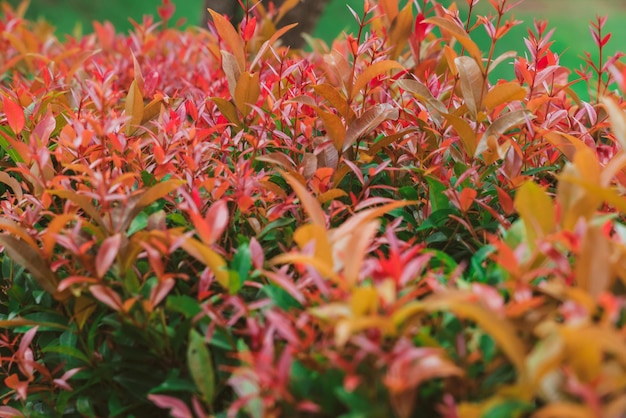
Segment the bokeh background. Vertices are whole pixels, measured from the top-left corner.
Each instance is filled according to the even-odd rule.
[[[589,23],[597,15],[608,17],[605,29],[614,33],[606,48],[606,53],[611,54],[619,50],[626,51],[626,0],[524,0],[510,12],[518,20],[523,20],[523,24],[513,29],[499,44],[496,54],[510,50],[525,51],[524,38],[534,19],[548,19],[550,28],[556,29],[553,36],[554,45],[553,50],[561,54],[561,63],[571,69],[578,69],[584,64],[582,58],[584,51],[588,51],[597,60],[598,54],[589,30]],[[32,19],[44,18],[52,23],[61,37],[63,33],[84,33],[92,31],[92,20],[108,20],[114,23],[118,30],[126,31],[132,28],[128,18],[140,21],[144,14],[154,14],[161,0],[32,0],[27,16]],[[356,23],[347,6],[348,5],[357,11],[362,11],[364,0],[333,0],[328,6],[313,35],[329,42],[344,31],[349,32],[355,29]],[[199,24],[202,12],[203,0],[173,0],[176,6],[176,19],[185,19],[190,24]],[[483,29],[479,27],[473,35],[483,50],[488,50],[488,39]],[[512,68],[509,63],[499,67],[493,76],[512,78]],[[477,7],[481,13],[489,13],[491,7],[488,0],[480,0]],[[467,9],[466,0],[458,0],[457,4],[461,10]],[[574,88],[578,93],[584,96],[585,89],[582,84]],[[12,4],[18,4],[21,0],[8,0]],[[452,1],[444,0],[442,4],[449,5]],[[512,3],[518,0],[508,0]]]

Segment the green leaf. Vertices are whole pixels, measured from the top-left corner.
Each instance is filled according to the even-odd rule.
[[[286,291],[282,288],[273,284],[268,284],[262,288],[263,292],[280,308],[285,311],[289,311],[291,309],[303,309],[302,305]]]
[[[533,409],[532,405],[522,401],[518,400],[510,399],[512,400],[506,400],[494,406],[482,414],[482,418],[517,418],[522,416],[526,413],[532,411]]]
[[[193,318],[202,311],[202,309],[196,299],[186,295],[173,295],[167,297],[166,302],[166,310],[176,312],[183,314],[187,319]]]
[[[189,370],[193,380],[201,394],[203,399],[208,404],[212,404],[215,390],[215,375],[210,352],[204,340],[204,337],[195,330],[191,330],[189,336],[189,344],[187,352],[187,361]]]
[[[85,364],[89,364],[89,358],[82,352],[76,348],[72,346],[49,346],[42,349],[42,353],[57,353],[77,359],[85,363]]]
[[[447,188],[444,184],[437,180],[427,176],[426,180],[429,186],[429,199],[431,204],[431,208],[432,212],[450,208],[450,202],[448,198],[444,193]]]

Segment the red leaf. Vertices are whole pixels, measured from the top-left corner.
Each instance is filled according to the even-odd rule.
[[[104,240],[99,250],[95,260],[96,274],[98,278],[102,278],[109,269],[117,256],[121,245],[121,234],[116,234]]]
[[[25,125],[25,117],[23,109],[21,106],[9,98],[5,97],[3,101],[4,110],[9,125],[14,133],[18,134],[22,131]]]

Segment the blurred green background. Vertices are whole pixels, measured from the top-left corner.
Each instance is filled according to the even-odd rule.
[[[624,50],[623,44],[626,39],[626,0],[526,0],[514,8],[509,14],[525,22],[511,31],[498,45],[496,54],[515,49],[523,54],[526,50],[523,39],[527,34],[527,28],[531,26],[534,19],[548,19],[550,28],[556,28],[553,38],[555,52],[562,53],[561,63],[572,70],[583,66],[582,55],[587,50],[597,59],[597,50],[589,31],[589,22],[597,15],[609,17],[605,29],[614,33],[605,50],[611,54],[618,50]],[[108,20],[114,23],[118,30],[125,31],[130,29],[129,17],[139,21],[145,13],[154,13],[162,0],[32,0],[28,15],[29,19],[44,18],[55,25],[59,33],[72,33],[78,23],[84,32],[91,31],[91,20]],[[364,0],[332,0],[319,23],[314,35],[329,42],[343,31],[353,31],[356,27],[355,20],[348,9],[347,4],[357,11],[362,11]],[[198,24],[201,17],[203,0],[173,0],[176,6],[176,19],[185,18],[189,24]],[[473,37],[485,52],[489,48],[488,39],[483,28],[478,28],[473,32]],[[494,77],[512,78],[512,67],[510,62],[500,66]],[[488,0],[481,0],[476,8],[482,13],[487,14],[493,11]],[[466,0],[457,1],[461,10],[466,10]],[[577,92],[584,93],[583,85],[575,87]],[[451,0],[443,0],[442,4],[449,5]],[[10,0],[9,3],[18,4],[20,0]],[[508,0],[511,4],[517,0]]]

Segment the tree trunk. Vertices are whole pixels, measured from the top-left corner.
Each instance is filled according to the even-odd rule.
[[[305,43],[302,33],[311,34],[323,12],[325,7],[329,0],[300,0],[300,4],[289,11],[279,23],[279,27],[298,22],[298,26],[286,33],[282,38],[283,42],[294,48],[301,48]],[[240,22],[243,13],[237,0],[205,0],[204,7],[205,5],[202,21],[202,26],[205,27],[209,19],[209,15],[206,9],[210,8],[221,14],[228,16],[235,23]],[[278,6],[284,2],[284,0],[274,0],[274,4]],[[264,4],[268,4],[268,0],[261,0]]]

